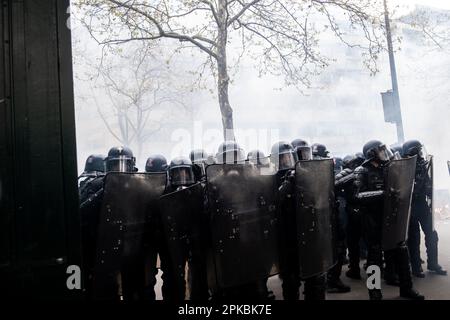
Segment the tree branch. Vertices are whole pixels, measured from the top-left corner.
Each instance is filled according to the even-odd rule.
[[[237,14],[230,19],[229,20],[227,24],[227,27],[231,25],[237,20],[251,7],[261,1],[262,0],[254,0],[243,6],[243,7]]]

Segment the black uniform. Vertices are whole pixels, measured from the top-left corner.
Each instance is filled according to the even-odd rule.
[[[364,207],[364,214],[363,218],[364,234],[368,247],[368,253],[367,262],[368,266],[375,265],[382,269],[382,248],[381,241],[383,212],[384,208],[385,168],[391,158],[387,157],[379,159],[379,155],[384,145],[378,141],[371,141],[364,146],[364,153],[367,159],[362,165],[355,170],[355,191],[354,198],[357,203]],[[393,257],[398,271],[400,286],[400,295],[404,297],[415,299],[423,299],[424,297],[414,291],[411,276],[408,250],[404,242],[399,244],[395,249],[385,251],[385,255]],[[381,289],[369,289],[369,295],[371,299],[382,299]]]
[[[347,251],[345,225],[343,212],[346,205],[346,201],[339,189],[339,185],[335,184],[335,194],[336,198],[335,205],[333,209],[334,230],[333,234],[334,236],[333,240],[335,247],[336,264],[327,272],[327,291],[330,293],[345,293],[351,291],[351,289],[348,285],[344,284],[340,278],[345,260]]]
[[[280,247],[280,277],[282,281],[283,296],[284,300],[298,300],[301,280],[305,280],[305,287],[304,292],[305,300],[325,300],[326,294],[326,273],[321,274],[305,279],[300,278],[299,254],[297,242],[296,206],[295,199],[295,171],[294,169],[296,160],[311,160],[312,155],[312,151],[305,141],[297,139],[293,141],[295,147],[286,142],[278,142],[272,146],[271,159],[278,169],[278,183],[279,187],[278,202],[278,206],[280,221],[279,243]]]
[[[81,240],[83,256],[83,267],[85,278],[86,289],[89,297],[92,287],[93,268],[95,264],[98,227],[98,221],[102,203],[103,195],[104,175],[100,175],[94,178],[90,178],[80,185],[79,191],[80,211],[81,233]]]
[[[333,211],[333,236],[336,264],[328,271],[326,276],[327,282],[327,289],[329,293],[344,293],[348,292],[352,289],[343,283],[340,278],[346,255],[345,230],[345,217],[342,213],[342,208],[345,204],[345,199],[339,199],[339,193],[335,193],[336,199]],[[325,145],[319,143],[315,143],[311,146],[313,159],[317,160],[330,158],[330,153]],[[334,173],[340,172],[342,168],[342,158],[334,158]]]
[[[222,288],[220,287],[212,288],[212,299],[222,301],[238,301],[261,300],[271,299],[272,296],[266,285],[267,279],[263,279],[259,281],[252,281],[244,284]],[[216,158],[218,164],[244,164],[246,161],[243,149],[234,141],[225,141],[219,146]],[[234,176],[238,176],[242,174],[237,167],[232,170],[224,173],[224,179],[229,180],[229,184],[232,189],[234,181]],[[254,159],[256,166],[261,157],[262,159],[260,152],[256,152],[255,157],[250,156],[249,162],[252,163]],[[212,207],[211,203],[206,203],[205,207],[210,208]],[[208,241],[212,241],[210,232],[207,236]],[[208,211],[208,220],[211,218],[212,214]],[[206,197],[206,201],[208,201],[208,197]],[[210,180],[213,181],[214,177]]]
[[[279,171],[279,199],[280,221],[280,250],[282,253],[280,259],[280,277],[282,281],[283,300],[299,300],[299,290],[301,286],[301,280],[305,280],[305,288],[304,290],[305,300],[325,300],[326,292],[326,273],[306,279],[301,279],[299,275],[299,261],[296,234],[297,236],[297,226],[295,218],[295,203],[294,199],[295,185],[293,170]]]
[[[98,191],[101,187],[101,183],[98,182],[97,178],[104,176],[105,172],[105,156],[101,155],[90,155],[87,159],[85,165],[84,172],[78,177],[79,185],[79,195],[80,203],[85,201],[94,193]]]
[[[438,263],[438,234],[433,228],[432,214],[431,207],[426,200],[432,196],[432,184],[428,173],[430,163],[423,159],[419,158],[416,165],[415,183],[414,188],[411,207],[411,213],[409,229],[408,247],[410,252],[411,263],[413,274],[423,278],[423,271],[421,266],[420,251],[420,229],[421,227],[425,235],[425,243],[427,251],[427,266],[429,270],[445,275],[446,273]]]
[[[353,170],[349,168],[346,168],[338,173],[335,178],[335,191],[337,199],[343,198],[345,202],[338,204],[340,205],[344,204],[345,206],[344,210],[347,218],[347,222],[345,230],[345,236],[349,259],[349,270],[347,273],[348,278],[361,279],[360,272],[360,241],[362,237],[362,230],[361,209],[355,201],[353,197],[354,191],[354,187],[355,175]],[[340,258],[342,261],[342,252]],[[340,231],[341,234],[344,231]],[[342,263],[339,260],[338,263]]]
[[[82,239],[83,259],[83,268],[85,276],[88,297],[96,297],[93,295],[94,283],[94,270],[99,262],[97,257],[97,253],[99,234],[99,220],[104,196],[105,178],[106,176],[102,173],[96,173],[96,175],[87,177],[80,186],[80,207]],[[149,296],[145,293],[145,285],[143,277],[144,273],[144,265],[139,262],[139,265],[125,264],[120,269],[123,300],[148,297],[154,300],[154,292],[152,287]],[[136,172],[135,161],[131,150],[125,147],[112,147],[105,160],[105,164],[106,172]],[[109,297],[119,299],[118,283],[110,284],[105,283],[105,287],[108,292]],[[140,271],[135,273],[136,268]]]
[[[348,250],[349,262],[349,271],[345,274],[349,277],[355,279],[361,279],[359,263],[360,265],[360,254],[361,250],[360,246],[360,242],[362,238],[362,209],[354,200],[353,196],[355,192],[354,187],[355,176],[354,171],[357,166],[361,165],[364,160],[360,157],[352,155],[344,158],[344,169],[336,175],[335,179],[336,197],[341,197],[345,199],[345,211],[347,219],[346,230],[346,242]]]
[[[175,232],[181,237],[177,240],[180,244],[176,252],[170,252],[171,248],[167,248],[167,241],[164,250],[170,250],[163,265],[163,270],[169,280],[164,300],[168,300],[180,302],[186,299],[186,289],[189,288],[189,299],[195,301],[207,301],[209,297],[208,287],[206,275],[206,246],[207,242],[205,214],[203,209],[204,203],[204,185],[196,185],[200,190],[200,192],[192,192],[190,197],[195,197],[195,200],[191,198],[186,200],[183,212],[191,217],[187,225],[181,226],[187,233]],[[194,184],[187,184],[184,186],[169,186],[165,194],[175,193],[188,192],[186,189]],[[195,208],[196,212],[186,212],[192,210],[193,207],[188,202],[196,202]],[[167,240],[169,236],[166,225],[164,238]],[[188,268],[186,273],[186,264]],[[175,226],[180,222],[176,222]]]

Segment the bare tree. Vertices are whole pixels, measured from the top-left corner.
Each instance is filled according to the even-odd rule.
[[[180,42],[180,48],[196,48],[206,55],[205,66],[209,66],[216,79],[219,106],[221,111],[225,139],[234,139],[233,110],[229,100],[230,69],[238,63],[241,56],[246,52],[252,58],[261,74],[284,75],[286,85],[310,86],[309,78],[328,65],[329,60],[318,51],[318,44],[321,33],[328,30],[349,46],[363,49],[367,65],[377,71],[375,62],[383,47],[382,24],[380,17],[382,8],[379,0],[121,0],[80,0],[76,2],[84,12],[83,22],[96,42],[105,45],[116,45],[134,41],[160,41],[164,39],[174,39]],[[351,43],[346,37],[346,33],[339,27],[343,16],[349,24],[349,30],[361,29],[365,37],[366,43]],[[232,66],[227,46],[240,42],[240,53]]]
[[[94,84],[92,88],[92,98],[97,108],[99,114],[108,131],[117,141],[126,146],[136,145],[138,158],[141,154],[143,145],[150,136],[161,129],[161,122],[151,117],[154,111],[170,106],[169,110],[175,106],[184,107],[182,92],[175,87],[174,75],[152,55],[153,49],[142,45],[137,47],[129,48],[125,51],[133,54],[116,52],[108,58],[103,57],[100,63],[91,63],[90,76]],[[108,97],[109,103],[106,105],[97,99],[98,94]]]
[[[441,10],[425,7],[417,7],[414,11],[398,19],[400,22],[408,25],[419,33],[420,36],[425,40],[426,44],[440,50],[450,52],[450,11],[446,10]]]

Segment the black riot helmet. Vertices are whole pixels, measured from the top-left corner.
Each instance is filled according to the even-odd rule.
[[[343,169],[343,159],[339,157],[335,157],[333,158],[334,164],[334,172],[337,173],[341,172]]]
[[[307,147],[309,146],[308,142],[302,139],[296,139],[291,142],[292,147],[295,149],[298,147]]]
[[[191,161],[187,158],[183,157],[177,157],[172,160],[169,166],[169,178],[170,184],[177,187],[182,186],[187,186],[191,185],[195,183],[195,179]]]
[[[353,170],[360,166],[365,160],[365,159],[362,153],[359,152],[359,153],[354,154],[345,156],[342,163],[344,169],[349,169]]]
[[[245,161],[245,157],[242,148],[234,141],[225,141],[219,146],[216,158],[217,163],[221,164],[225,163],[234,164],[238,163],[242,163]]]
[[[310,147],[312,148],[312,152],[313,158],[329,158],[330,156],[330,154],[325,145],[319,143],[315,143]]]
[[[311,148],[308,143],[304,140],[300,139],[296,139],[291,142],[291,144],[297,154],[298,160],[311,160],[312,158],[312,152]]]
[[[109,150],[106,160],[106,171],[109,172],[115,171],[116,172],[136,172],[137,170],[135,167],[136,160],[130,148],[124,147],[114,147]]]
[[[194,166],[194,173],[195,173],[197,177],[201,178],[201,177],[206,175],[206,166],[210,164],[211,164],[209,159],[210,155],[202,149],[195,149],[190,152],[190,159]]]
[[[195,149],[190,152],[190,156],[189,156],[192,163],[205,162],[207,161],[209,154],[202,149]]]
[[[105,156],[103,155],[90,155],[87,159],[85,163],[84,173],[90,173],[101,172],[101,173],[105,172]]]
[[[373,160],[381,162],[387,162],[391,160],[394,156],[390,149],[385,144],[380,141],[376,140],[371,140],[364,145],[363,149],[363,153],[366,159],[369,160]]]
[[[290,169],[293,169],[297,160],[297,155],[294,150],[291,144],[285,141],[281,141],[274,144],[271,149],[271,160],[275,165],[278,171]]]
[[[265,155],[262,151],[258,150],[253,150],[249,152],[247,156],[247,161],[255,165],[261,165],[259,166],[269,165],[269,161],[265,156]]]
[[[157,154],[156,155],[152,155],[147,159],[145,167],[145,171],[148,172],[165,172],[168,168],[166,159],[163,155]]]
[[[404,143],[402,147],[402,155],[405,157],[411,157],[417,155],[418,158],[426,160],[428,155],[427,154],[425,147],[420,141],[416,140],[409,140]]]
[[[390,149],[393,155],[394,155],[393,158],[397,160],[401,159],[402,157],[402,146],[396,145],[395,146],[391,146]]]
[[[350,154],[348,155],[347,155],[343,158],[342,165],[344,169],[346,168],[350,168],[351,170],[350,164],[356,159],[356,155]]]

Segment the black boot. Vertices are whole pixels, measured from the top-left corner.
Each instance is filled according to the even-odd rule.
[[[371,289],[373,290],[369,290],[369,299],[372,300],[382,300],[383,296],[382,298],[382,293],[380,289]]]
[[[422,268],[420,265],[418,268],[414,267],[412,269],[412,273],[415,277],[420,278],[425,278],[425,273],[424,273]]]
[[[392,286],[399,286],[400,284],[398,275],[395,273],[385,273],[384,278],[386,284]]]
[[[352,279],[361,280],[360,268],[358,267],[350,267],[348,271],[346,272],[346,276]]]
[[[417,291],[412,288],[404,289],[401,288],[400,291],[400,296],[407,299],[414,300],[423,300],[426,298],[422,295]]]
[[[294,274],[284,274],[280,275],[280,279],[282,279],[282,289],[283,299],[288,301],[299,300],[299,294],[300,294],[299,290],[301,283],[297,276]]]
[[[445,276],[447,275],[447,271],[441,267],[438,263],[438,235],[436,231],[433,231],[426,239],[427,257],[428,255],[427,264],[427,269],[439,275],[443,275]]]
[[[338,279],[330,281],[330,279],[327,283],[327,292],[330,293],[346,293],[351,291],[351,288],[347,285],[345,285],[338,277]]]
[[[304,299],[308,301],[321,301],[326,299],[326,281],[327,277],[326,274],[321,274],[323,275],[319,275],[306,279],[305,282]]]
[[[396,257],[397,251],[395,250],[389,250],[384,252],[385,263],[384,274],[384,279],[386,284],[388,285],[395,286],[399,286],[399,279],[396,262]]]
[[[433,272],[437,274],[437,275],[441,275],[446,276],[447,274],[447,270],[444,269],[438,264],[434,265],[428,265],[427,268],[428,270]]]

